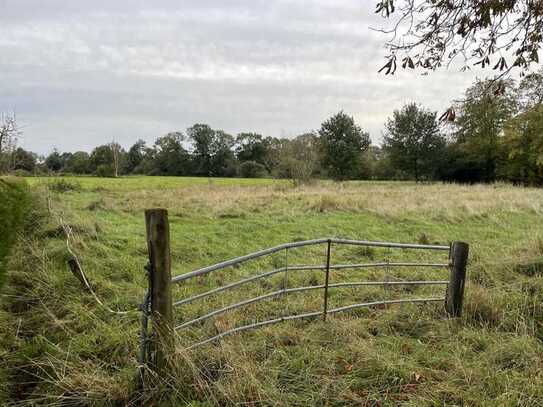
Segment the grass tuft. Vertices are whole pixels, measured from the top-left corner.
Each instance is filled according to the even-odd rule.
[[[58,178],[48,183],[48,188],[52,191],[59,193],[63,193],[77,191],[81,190],[81,184],[75,181],[62,178]]]

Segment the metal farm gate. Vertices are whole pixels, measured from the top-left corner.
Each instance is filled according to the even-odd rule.
[[[447,245],[413,244],[330,238],[315,239],[283,244],[192,271],[172,278],[169,239],[169,225],[166,211],[162,209],[146,210],[147,239],[149,254],[149,263],[147,267],[150,287],[142,308],[142,350],[140,356],[140,363],[151,362],[158,370],[167,365],[168,356],[176,345],[176,337],[191,327],[199,326],[205,321],[235,310],[270,299],[283,298],[293,293],[322,292],[321,309],[317,311],[296,313],[262,320],[230,328],[209,337],[200,337],[184,347],[190,349],[217,341],[226,336],[252,329],[290,320],[321,317],[325,320],[329,315],[365,307],[383,306],[390,304],[442,302],[448,315],[455,317],[461,314],[467,260],[469,248],[466,243],[457,242]],[[390,299],[349,304],[337,307],[329,307],[329,289],[349,287],[431,286],[444,286],[443,295],[438,296]],[[185,284],[199,277],[212,275],[221,270],[237,268],[244,263],[269,257],[278,253],[284,253],[284,264],[269,270],[245,276],[237,280],[185,298],[172,299],[172,287]],[[263,279],[267,279],[275,275],[283,276],[285,282],[280,288],[217,308],[207,309],[205,313],[175,324],[174,311],[179,309],[184,316],[183,309],[191,304]],[[387,261],[343,263],[335,264],[333,260],[334,248],[341,247],[385,248],[396,251],[411,250],[442,253],[442,260],[429,262],[417,261]],[[334,271],[343,270],[372,269],[377,268],[400,269],[423,268],[443,270],[443,278],[431,280],[353,281],[332,282]],[[288,253],[294,248],[321,246],[325,254],[323,264],[288,264]],[[324,273],[324,283],[289,287],[288,272],[299,272],[305,270],[319,270]],[[153,329],[149,338],[147,332],[148,316],[152,317]]]

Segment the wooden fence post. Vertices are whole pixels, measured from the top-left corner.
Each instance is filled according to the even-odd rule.
[[[450,257],[452,264],[446,296],[446,302],[445,307],[448,314],[453,317],[458,317],[461,315],[464,292],[465,279],[466,275],[466,268],[469,250],[469,245],[464,242],[459,242],[457,241],[452,243]]]
[[[168,361],[174,351],[174,339],[171,285],[170,235],[167,209],[150,209],[145,211],[147,242],[149,255],[150,273],[151,315],[152,319],[153,335],[151,346],[151,353],[154,357],[152,362],[158,373],[165,371],[168,366]]]

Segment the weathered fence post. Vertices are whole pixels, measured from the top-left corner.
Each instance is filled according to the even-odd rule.
[[[151,311],[153,334],[151,346],[151,353],[154,357],[152,362],[158,373],[167,369],[169,359],[172,355],[174,350],[174,340],[171,285],[170,235],[167,209],[150,209],[145,211],[146,228],[150,270],[150,281]]]
[[[466,275],[466,268],[469,250],[469,245],[464,242],[460,242],[456,241],[451,244],[450,258],[452,265],[450,272],[449,282],[447,290],[445,307],[448,314],[453,317],[458,317],[461,315],[464,292],[465,279]]]

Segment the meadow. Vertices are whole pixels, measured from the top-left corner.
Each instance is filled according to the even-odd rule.
[[[480,185],[422,184],[403,182],[320,182],[295,188],[288,181],[165,177],[126,177],[115,179],[88,177],[28,178],[36,205],[32,227],[21,234],[9,258],[2,302],[0,357],[3,378],[0,393],[5,402],[81,405],[137,404],[152,398],[166,405],[369,405],[543,405],[543,190],[502,184]],[[285,242],[324,237],[439,244],[460,240],[471,244],[463,317],[450,320],[440,304],[402,304],[335,315],[327,320],[291,321],[225,338],[218,342],[187,351],[186,344],[251,320],[267,319],[283,312],[311,312],[322,303],[322,292],[282,298],[227,314],[180,333],[171,376],[152,377],[145,393],[134,388],[138,349],[139,314],[136,310],[143,298],[147,283],[143,267],[147,260],[143,210],[159,206],[169,210],[174,275]],[[359,287],[332,291],[330,299],[335,306],[368,300],[443,294],[444,287],[422,287],[416,290]],[[256,262],[176,287],[174,294],[178,300],[284,261],[282,253],[262,263]],[[203,314],[204,310],[245,299],[286,283],[281,276],[176,311],[177,321]],[[334,279],[448,278],[440,270],[377,270],[334,272]],[[71,227],[70,249],[77,254],[96,294],[108,307],[101,307],[70,272],[65,262],[71,257],[60,222]],[[400,259],[392,249],[345,249],[333,251],[337,262]],[[289,252],[291,264],[323,263],[323,250],[316,248]],[[323,275],[313,271],[289,276],[288,284],[319,284]],[[408,260],[435,260],[422,253],[407,253]]]

